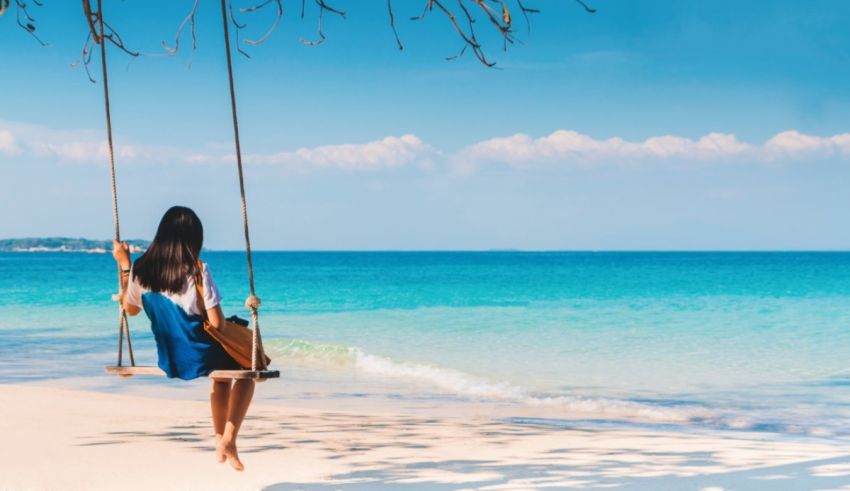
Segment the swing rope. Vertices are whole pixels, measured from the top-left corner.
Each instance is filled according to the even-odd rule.
[[[104,96],[107,134],[108,151],[110,170],[113,220],[114,226],[114,239],[120,242],[120,228],[118,202],[113,140],[110,105],[106,51],[106,43],[102,10],[102,0],[97,0],[97,22],[100,34],[94,36],[94,40],[100,45],[100,49]],[[123,338],[126,332],[128,350],[131,366],[135,366],[135,362],[130,335],[127,315],[120,300],[123,293],[120,265],[118,265],[118,294],[113,298],[119,302],[119,345],[117,366],[122,366],[123,348]]]
[[[250,310],[252,321],[252,350],[251,371],[266,370],[259,323],[258,309],[261,303],[260,298],[256,297],[246,198],[238,123],[227,14],[226,0],[221,0],[222,16],[224,27],[224,33],[234,135],[241,201],[241,209],[246,251],[250,295],[245,302],[245,306]],[[97,0],[97,22],[100,33],[93,32],[94,39],[100,46],[107,133],[108,152],[110,169],[114,233],[115,240],[120,242],[120,233],[118,201],[109,93],[106,52],[106,42],[102,9],[102,0]],[[123,338],[126,332],[128,351],[131,365],[135,366],[127,316],[120,299],[123,293],[120,266],[118,266],[118,279],[119,293],[112,298],[119,300],[119,338],[118,367],[122,366]],[[91,16],[88,20],[94,32]],[[84,0],[87,7],[89,0]]]
[[[233,72],[226,2],[228,0],[221,0],[221,6],[230,96],[232,117],[241,202],[241,208],[246,254],[250,295],[245,302],[245,306],[250,310],[252,321],[252,371],[258,371],[258,364],[263,352],[258,316],[258,310],[261,303],[260,299],[256,296],[250,239],[242,160]],[[261,369],[265,369],[264,365]]]

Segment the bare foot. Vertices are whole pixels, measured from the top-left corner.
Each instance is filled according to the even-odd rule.
[[[224,451],[224,447],[220,445],[222,437],[220,435],[216,435],[215,439],[216,441],[215,454],[216,452],[216,459],[218,463],[224,463],[226,459],[226,456]]]
[[[217,454],[221,454],[236,471],[244,471],[244,466],[239,458],[235,442],[231,441],[225,441],[222,438],[217,445],[216,450]]]

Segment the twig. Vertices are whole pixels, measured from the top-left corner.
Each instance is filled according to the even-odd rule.
[[[237,51],[248,59],[250,56],[247,52],[242,49],[240,41],[240,34],[241,30],[248,26],[245,24],[240,24],[235,17],[234,12],[232,6],[232,1],[228,2],[229,17],[231,22],[234,26],[236,42],[235,43]]]
[[[323,22],[324,12],[327,11],[336,14],[343,18],[346,18],[346,13],[330,6],[323,0],[315,0],[315,3],[319,6],[318,23],[318,30],[319,39],[314,41],[308,40],[301,38],[301,43],[310,46],[316,46],[322,44],[326,39],[323,30]]]
[[[89,28],[89,33],[93,38],[95,43],[98,44],[100,43],[100,36],[95,27],[95,23],[97,19],[97,15],[93,14],[89,0],[82,0],[83,6],[84,11]]]
[[[197,44],[195,26],[195,17],[200,0],[195,0],[189,13],[180,24],[175,35],[174,46],[173,48],[169,46],[165,40],[162,40],[162,47],[168,52],[173,55],[177,53],[179,49],[180,39],[182,35],[183,31],[187,24],[191,25],[190,30],[192,41],[192,48],[193,52],[197,48]]]
[[[90,30],[88,33],[83,45],[80,59],[70,64],[71,67],[74,68],[81,64],[83,65],[90,83],[96,83],[96,82],[91,75],[89,68],[89,64],[91,60],[92,52],[92,48],[94,44],[93,37],[94,32]]]
[[[470,49],[479,61],[486,66],[492,67],[496,64],[488,60],[484,54],[476,38],[474,30],[474,18],[464,4],[462,0],[458,0],[459,5],[463,11],[469,25],[470,33],[467,35],[458,23],[455,15],[448,9],[444,6],[440,0],[429,0],[432,4],[437,6],[448,18],[458,34]],[[467,50],[463,49],[455,58],[460,56]]]
[[[138,57],[141,53],[129,49],[125,46],[120,34],[104,21],[103,24],[106,29],[108,29],[108,34],[101,33],[102,38],[107,40],[130,56],[134,57]]]
[[[49,44],[44,41],[35,33],[36,29],[36,20],[28,11],[29,6],[25,0],[15,0],[16,12],[16,24],[27,32],[42,46],[46,46]],[[4,9],[9,7],[9,2],[6,0],[3,2],[4,8],[0,9],[0,14]],[[39,1],[33,0],[33,2],[37,7],[41,7],[43,5]]]
[[[101,19],[101,12],[93,10],[89,0],[82,0],[83,8],[89,28],[81,52],[81,59],[71,64],[72,67],[83,65],[90,82],[95,83],[89,68],[92,59],[92,55],[94,46],[107,41],[127,54],[134,58],[139,57],[140,53],[127,48],[120,34],[110,25],[105,20]],[[96,25],[102,26],[103,32],[99,31]]]
[[[244,8],[240,8],[240,12],[244,13],[257,11],[258,10],[264,7],[269,4],[273,1],[276,1],[282,10],[282,6],[280,6],[280,1],[274,0],[265,0],[265,1],[259,4],[249,7]]]
[[[528,14],[535,14],[540,12],[540,10],[526,7],[522,2],[522,0],[517,0],[517,3],[524,18],[527,28],[527,33],[530,34],[531,28],[530,20],[529,19]]]
[[[418,16],[411,17],[410,19],[415,21],[422,20],[424,19],[427,13],[433,9],[433,1],[431,0],[427,0],[426,5],[422,13]]]
[[[277,7],[277,11],[275,19],[273,23],[266,32],[256,40],[249,39],[245,39],[244,43],[251,45],[258,45],[266,41],[276,29],[280,22],[283,16],[283,6],[281,0],[267,0],[261,4],[256,5],[252,7],[240,9],[240,12],[244,13],[249,12],[254,12],[269,4],[274,1]]]
[[[402,43],[399,37],[395,24],[395,20],[392,8],[392,0],[387,0],[388,12],[390,23],[391,28],[395,37],[399,50],[403,50],[404,48]]]
[[[582,6],[588,13],[595,13],[598,11],[597,10],[588,6],[584,1],[580,0],[575,0],[578,4]]]
[[[336,14],[344,18],[345,18],[346,14],[342,11],[334,8],[330,6],[323,0],[316,0],[316,3],[323,9]]]
[[[444,14],[464,44],[456,55],[446,57],[447,60],[455,60],[470,50],[478,61],[488,67],[495,67],[495,63],[487,58],[477,37],[476,28],[476,16],[485,18],[502,35],[503,49],[507,50],[509,44],[522,43],[514,37],[512,9],[509,5],[513,1],[523,17],[527,33],[531,32],[530,15],[541,13],[539,9],[525,5],[527,0],[457,0],[459,10],[465,21],[460,21],[453,11],[447,7],[447,0],[423,0],[424,4],[421,14],[410,19],[423,21],[435,8]],[[98,32],[94,25],[100,20],[98,12],[93,12],[89,0],[82,0],[89,32],[82,48],[80,61],[71,66],[83,63],[89,79],[93,80],[88,69],[92,56],[93,45],[107,41],[131,56],[138,57],[140,53],[127,48],[118,32],[104,21],[104,33]],[[258,0],[254,5],[238,9],[240,14],[249,14],[257,12],[271,5],[276,5],[276,14],[272,23],[260,37],[240,40],[240,32],[249,25],[237,19],[231,0],[228,3],[230,21],[236,30],[236,51],[247,57],[251,57],[242,47],[242,43],[254,46],[266,42],[279,26],[284,13],[283,0]],[[197,50],[196,16],[201,0],[194,0],[191,9],[179,25],[172,46],[163,40],[161,45],[172,56],[179,51],[181,38],[188,25],[190,31],[193,52]],[[17,23],[41,44],[48,45],[35,34],[35,20],[28,9],[30,5],[43,6],[42,0],[15,0]],[[318,38],[314,40],[300,39],[301,43],[310,46],[321,45],[327,38],[324,31],[324,13],[332,13],[346,19],[347,13],[328,4],[326,0],[313,0],[318,7],[317,32]],[[399,50],[405,48],[398,31],[393,0],[387,0],[387,13],[390,27]],[[598,12],[585,0],[573,0],[587,13],[592,14]],[[11,0],[0,0],[0,14],[9,7]],[[306,16],[306,0],[301,0],[301,19]],[[474,4],[478,8],[472,8],[467,4]]]

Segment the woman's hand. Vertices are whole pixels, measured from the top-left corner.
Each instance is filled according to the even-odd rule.
[[[121,269],[125,270],[130,268],[130,258],[129,245],[125,242],[120,242],[114,239],[113,244],[113,256],[116,261]]]

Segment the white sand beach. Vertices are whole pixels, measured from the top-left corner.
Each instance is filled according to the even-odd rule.
[[[286,408],[260,399],[251,410],[242,431],[240,448],[247,470],[241,474],[215,462],[212,448],[207,403],[18,385],[0,385],[0,431],[7,437],[0,465],[0,489],[103,490],[123,489],[192,490],[441,490],[470,489],[493,490],[553,489],[746,490],[850,489],[850,449],[830,441],[778,439],[769,434],[739,433],[685,434],[673,431],[584,428],[580,423],[568,428],[538,427],[478,416],[437,417],[381,411],[367,412]]]

